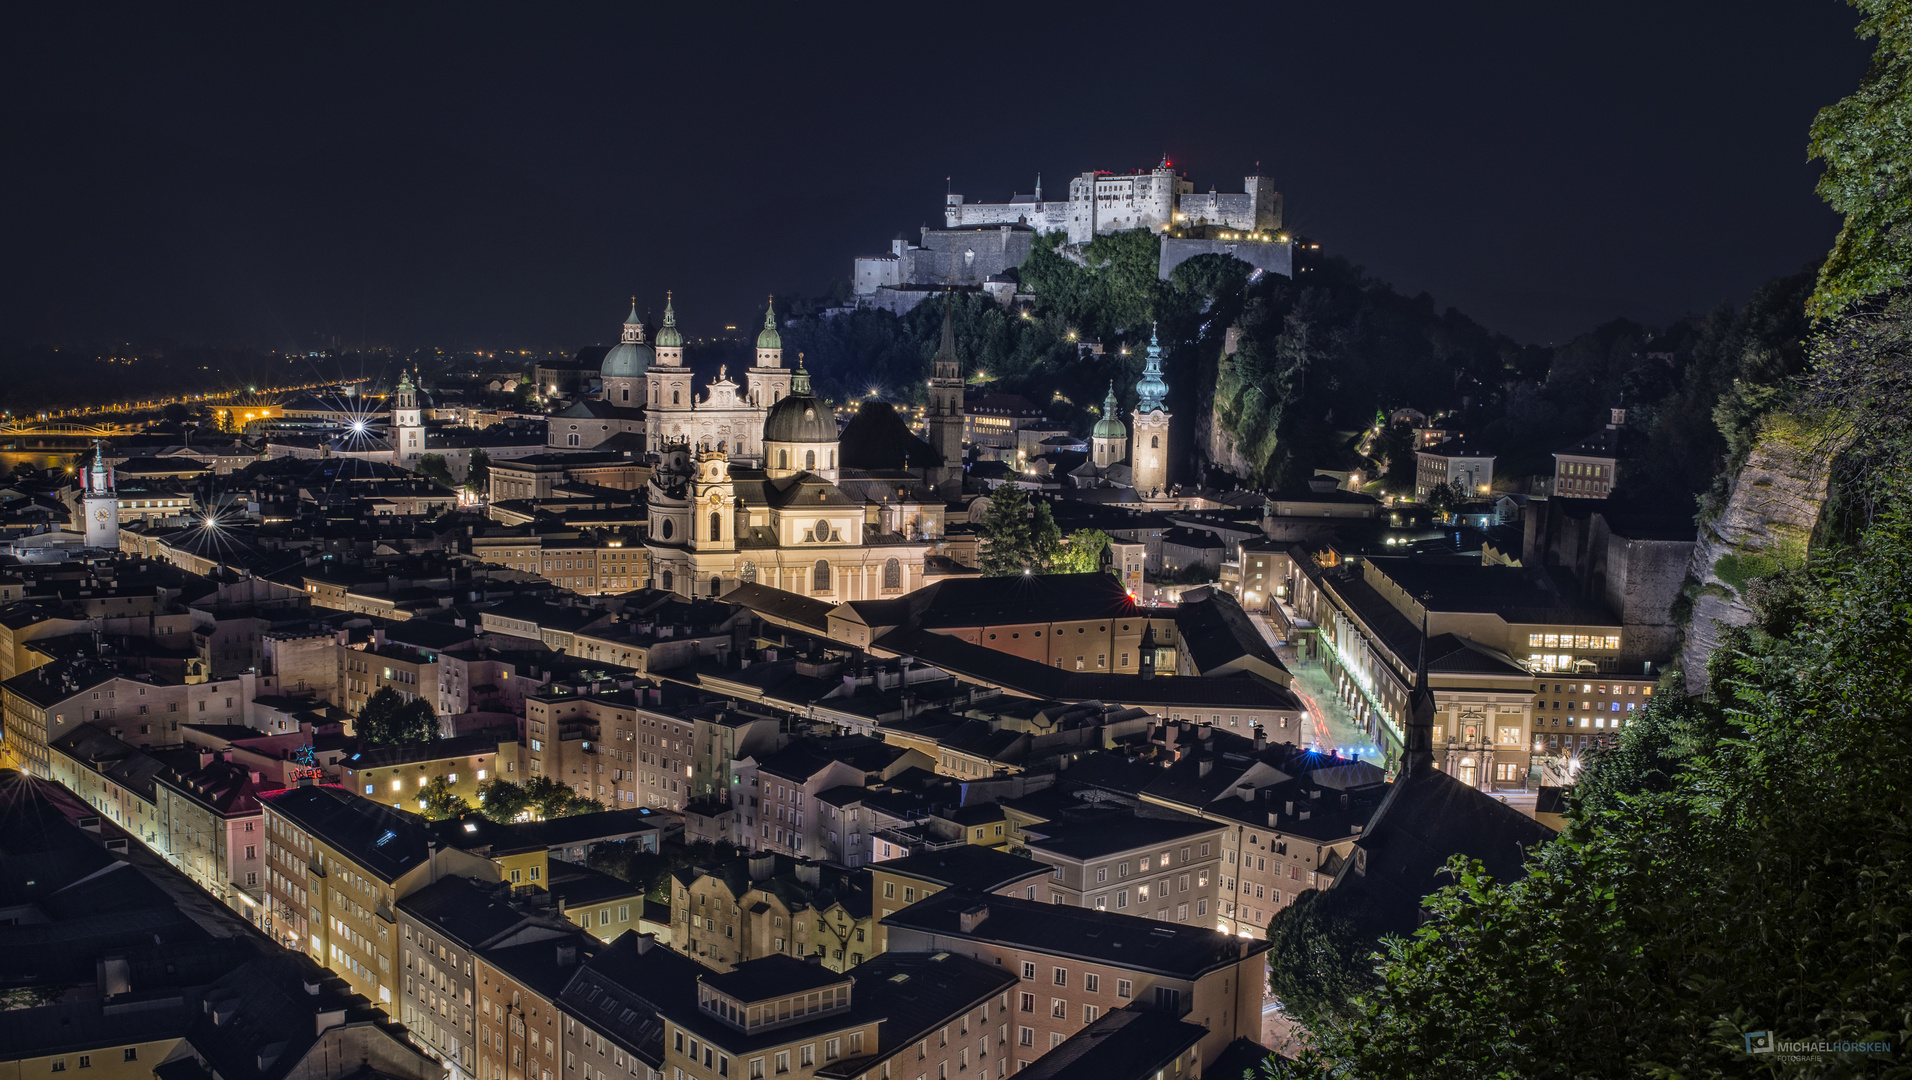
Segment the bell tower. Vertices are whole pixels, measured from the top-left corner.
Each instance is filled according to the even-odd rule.
[[[773,296],[768,299],[764,326],[756,341],[756,356],[754,365],[747,374],[747,396],[753,408],[766,409],[791,393],[791,375],[783,365],[783,346],[777,325]]]
[[[705,442],[695,452],[691,488],[692,511],[691,515],[690,546],[694,552],[730,552],[736,550],[736,523],[734,487],[728,472],[728,447],[723,443],[712,444]]]
[[[1132,416],[1132,438],[1130,450],[1134,491],[1145,499],[1159,495],[1167,488],[1170,425],[1171,417],[1163,403],[1168,389],[1161,372],[1161,349],[1157,333],[1152,329],[1151,340],[1148,346],[1144,373],[1137,386],[1138,402]]]
[[[941,340],[934,358],[932,376],[929,382],[929,400],[926,421],[928,440],[942,457],[942,463],[930,478],[945,499],[960,497],[964,474],[963,461],[963,441],[965,422],[963,403],[963,370],[954,345],[953,312],[956,294],[952,290],[947,292]]]
[[[415,387],[409,372],[403,373],[393,396],[392,413],[392,440],[393,464],[409,469],[425,451],[425,438],[424,425]]]
[[[85,546],[94,549],[117,550],[119,546],[118,498],[112,468],[104,462],[102,445],[96,442],[96,453],[92,464],[82,475],[82,506],[85,522],[84,526]]]

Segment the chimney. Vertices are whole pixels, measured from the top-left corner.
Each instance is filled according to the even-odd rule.
[[[1198,777],[1205,778],[1210,775],[1213,769],[1213,763],[1212,759],[1202,759],[1198,764]]]
[[[1267,733],[1264,725],[1256,724],[1254,728],[1254,749],[1258,752],[1266,749],[1268,744]]]
[[[577,944],[568,942],[556,945],[556,963],[560,968],[572,966],[577,962]]]
[[[1285,802],[1284,812],[1290,815],[1294,815],[1294,803],[1291,799]]]
[[[798,863],[796,867],[796,875],[800,883],[812,888],[817,888],[820,884],[820,866],[817,862],[804,861]]]
[[[959,913],[959,929],[961,933],[966,934],[974,933],[979,925],[989,917],[989,910],[986,903],[979,903]]]
[[[757,853],[750,856],[748,863],[748,873],[751,881],[758,882],[767,880],[774,874],[775,856],[770,853]]]

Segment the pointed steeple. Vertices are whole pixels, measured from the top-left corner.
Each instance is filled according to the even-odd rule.
[[[792,396],[808,396],[812,394],[810,378],[804,365],[804,354],[799,353],[798,364],[792,380],[791,389]]]
[[[1092,437],[1106,439],[1126,439],[1128,432],[1119,418],[1119,406],[1111,380],[1109,384],[1101,416],[1092,429]]]
[[[1147,348],[1144,373],[1137,385],[1138,399],[1137,414],[1166,411],[1164,401],[1168,387],[1162,376],[1161,361],[1161,349],[1156,328],[1152,325],[1151,340]]]
[[[956,294],[953,290],[947,290],[944,317],[939,346],[934,359],[934,377],[940,379],[961,379],[961,364],[956,351],[953,323],[953,312]]]
[[[671,292],[667,291],[667,301],[662,324],[656,339],[656,346],[662,348],[681,348],[683,344],[681,332],[677,328]]]
[[[1433,772],[1433,722],[1436,711],[1434,697],[1429,682],[1427,663],[1427,614],[1425,604],[1432,596],[1423,596],[1422,621],[1414,685],[1409,696],[1405,751],[1401,778]]]
[[[774,296],[770,296],[768,303],[764,327],[757,339],[755,347],[759,350],[779,350],[783,347],[777,326],[774,309]]]

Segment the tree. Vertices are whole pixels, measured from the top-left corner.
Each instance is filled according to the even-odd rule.
[[[401,705],[392,719],[391,729],[398,743],[414,743],[436,741],[442,736],[435,708],[423,698],[415,698]]]
[[[1062,538],[1047,499],[1038,499],[1034,503],[1029,529],[1032,563],[1037,570],[1044,573],[1056,572],[1055,564],[1062,548]]]
[[[1385,459],[1384,486],[1387,491],[1400,495],[1413,495],[1418,461],[1415,452],[1415,435],[1413,426],[1403,421],[1386,427],[1381,437],[1382,448]]]
[[[423,454],[416,460],[414,472],[447,488],[455,486],[445,456],[440,454]]]
[[[354,734],[368,746],[394,745],[402,741],[397,736],[395,726],[397,715],[404,703],[398,692],[389,687],[383,687],[374,693],[361,708],[354,722]]]
[[[1108,534],[1099,529],[1090,528],[1075,532],[1061,545],[1049,564],[1052,573],[1085,573],[1103,570],[1113,541]]]
[[[419,794],[420,807],[419,814],[428,820],[436,821],[458,816],[470,812],[471,806],[465,799],[453,792],[444,777],[433,777]]]
[[[470,454],[466,481],[464,486],[473,493],[483,495],[488,489],[490,459],[484,448],[474,448]]]
[[[548,819],[602,811],[606,808],[601,802],[578,795],[571,787],[541,775],[528,780],[522,789],[526,807],[539,819]]]
[[[183,403],[174,401],[167,404],[161,408],[161,417],[167,424],[178,425],[184,424],[192,418],[193,412],[191,408]]]
[[[1430,489],[1423,502],[1431,511],[1444,516],[1457,512],[1468,498],[1468,494],[1457,479],[1446,484],[1438,485]]]
[[[1300,893],[1293,903],[1275,913],[1268,926],[1270,989],[1289,1014],[1310,1028],[1319,1028],[1343,1013],[1354,996],[1375,985],[1373,954],[1378,950],[1378,935],[1372,922],[1350,897],[1357,895],[1351,890],[1310,890]]]
[[[996,487],[990,494],[990,502],[978,532],[983,545],[981,560],[984,573],[990,576],[1004,576],[1023,573],[1033,569],[1037,561],[1029,518],[1030,510],[1027,492],[1013,482]]]
[[[1714,699],[1686,697],[1675,680],[1582,771],[1566,834],[1534,852],[1522,880],[1497,883],[1458,858],[1449,866],[1459,880],[1422,902],[1431,917],[1410,939],[1387,941],[1375,986],[1352,997],[1341,1020],[1320,1025],[1299,1065],[1270,1063],[1277,1076],[1416,1077],[1735,1077],[1753,1074],[1742,1033],[1773,1030],[1782,1038],[1864,1042],[1901,1041],[1912,976],[1902,954],[1912,923],[1903,885],[1912,873],[1912,802],[1902,778],[1912,743],[1912,487],[1902,472],[1879,481],[1883,510],[1849,553],[1821,556],[1777,601],[1762,598],[1754,625],[1730,632],[1711,660]],[[1828,1054],[1799,1076],[1887,1075],[1892,1062],[1878,1055]]]
[[[1860,37],[1879,40],[1869,68],[1856,92],[1821,111],[1811,125],[1809,154],[1825,164],[1816,190],[1834,210],[1844,215],[1844,222],[1822,269],[1808,309],[1816,317],[1828,317],[1863,299],[1900,286],[1912,275],[1912,171],[1904,167],[1912,157],[1912,6],[1905,0],[1850,0],[1864,15],[1856,30]]]
[[[478,792],[481,813],[492,820],[503,823],[515,822],[530,806],[530,801],[524,789],[520,785],[499,776],[481,783]]]

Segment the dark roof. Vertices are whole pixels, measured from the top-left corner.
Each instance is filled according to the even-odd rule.
[[[571,981],[581,962],[587,961],[604,947],[599,940],[568,924],[563,936],[479,950],[483,958],[514,980],[547,999],[555,999]]]
[[[825,1080],[878,1074],[885,1060],[906,1052],[913,1056],[915,1046],[951,1021],[1018,983],[1018,976],[1006,968],[949,952],[884,952],[848,972],[856,981],[853,997],[854,1018],[878,1018],[877,1053],[827,1065],[816,1074]]]
[[[1433,446],[1418,449],[1416,453],[1451,458],[1482,458],[1495,456],[1493,453],[1467,441],[1464,437],[1456,437]]]
[[[1231,595],[1222,589],[1209,589],[1185,597],[1175,610],[1175,619],[1182,647],[1189,655],[1197,671],[1204,674],[1244,659],[1251,659],[1272,668],[1275,673],[1285,675],[1287,670],[1264,636]]]
[[[1335,888],[1352,888],[1368,895],[1387,932],[1409,933],[1419,925],[1423,898],[1452,881],[1442,868],[1455,853],[1480,861],[1495,881],[1510,882],[1523,877],[1529,850],[1555,837],[1555,832],[1505,803],[1438,770],[1412,771],[1396,780],[1357,843],[1353,870],[1343,874]]]
[[[160,993],[116,996],[111,1005],[95,999],[0,1011],[0,1045],[13,1060],[149,1042],[184,1036],[200,1009],[176,993]]]
[[[215,981],[202,995],[214,1008],[199,1013],[188,1035],[189,1043],[220,1080],[277,1080],[301,1064],[319,1038],[319,1014],[337,1009],[340,1023],[376,1024],[389,1040],[381,1055],[412,1054],[419,1069],[431,1066],[423,1051],[411,1048],[401,1028],[336,976],[302,955],[273,949]]]
[[[396,903],[399,909],[469,949],[480,948],[526,921],[528,916],[510,906],[496,888],[488,888],[463,877],[449,876],[409,894]]]
[[[1156,1074],[1208,1035],[1208,1028],[1180,1019],[1167,1012],[1132,1006],[1107,1013],[1015,1075],[1028,1080],[1143,1080]],[[1226,1075],[1205,1069],[1205,1073],[1219,1077]]]
[[[782,954],[772,954],[759,958],[745,961],[726,973],[709,972],[703,975],[701,981],[715,989],[741,1001],[750,1002],[793,994],[850,980],[852,976]]]
[[[429,857],[432,837],[428,824],[414,815],[362,798],[333,785],[313,785],[266,793],[260,798],[268,807],[292,820],[388,883],[421,866]]]
[[[933,446],[913,433],[890,403],[868,398],[859,407],[857,413],[844,428],[839,439],[839,462],[844,469],[885,470],[932,467],[943,463],[942,456]]]
[[[634,808],[573,815],[541,821],[520,823],[513,826],[523,841],[549,848],[610,838],[620,838],[630,834],[664,827],[660,815],[648,809]]]
[[[983,846],[967,844],[872,864],[872,870],[903,875],[953,888],[985,893],[1034,877],[1049,875],[1051,871],[1048,865]]]
[[[937,893],[881,920],[885,926],[911,929],[948,938],[969,938],[1188,979],[1268,948],[1267,942],[1238,938],[1212,929],[1172,924],[1105,911],[997,896],[982,897],[954,889]],[[963,912],[982,907],[983,919],[969,933],[960,929]]]
[[[500,740],[494,735],[469,735],[418,743],[362,749],[342,759],[339,764],[349,769],[358,770],[387,767],[482,754],[495,754]]]
[[[938,628],[1110,618],[1141,618],[1145,615],[1117,578],[1105,572],[950,579],[925,588],[912,598],[920,612],[919,625],[925,628]]]
[[[1027,846],[1033,850],[1047,851],[1075,860],[1089,860],[1145,846],[1174,843],[1210,832],[1220,832],[1226,827],[1224,823],[1190,818],[1160,818],[1135,816],[1125,818],[1115,825],[1100,823],[1090,825],[1053,827],[1038,825],[1031,827]]]
[[[578,967],[559,998],[572,1015],[584,1020],[590,1027],[656,1069],[662,1064],[665,1031],[656,1013],[662,1008],[680,1012],[697,1009],[697,980],[708,970],[695,960],[634,932],[627,932]]]

